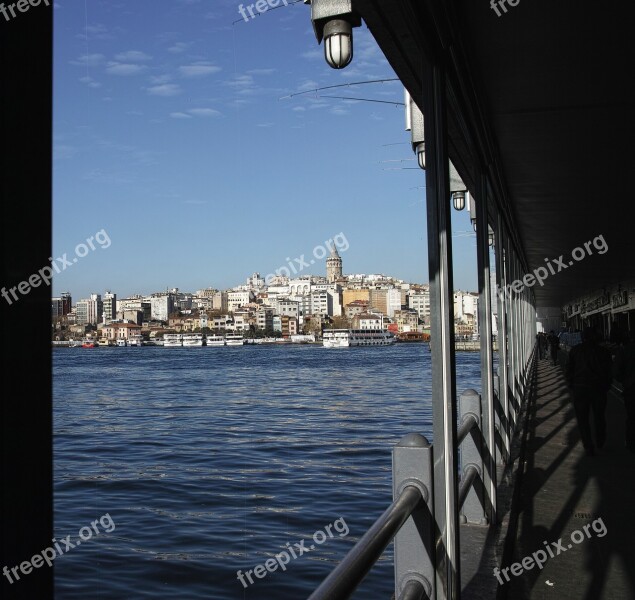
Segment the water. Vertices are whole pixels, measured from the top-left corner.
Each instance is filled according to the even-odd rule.
[[[262,346],[227,348],[132,348],[60,349],[54,350],[54,413],[55,535],[64,554],[55,560],[56,599],[235,599],[268,600],[306,598],[391,502],[391,449],[408,431],[420,431],[432,441],[430,395],[430,354],[423,344],[400,344],[393,347],[328,350],[318,346]],[[389,598],[392,593],[392,555],[389,549],[358,590],[358,598]],[[251,570],[289,547],[296,549],[296,558],[266,577],[241,584],[236,573]],[[458,353],[458,390],[481,387],[478,353]],[[83,545],[67,550],[59,541],[69,535],[75,542],[82,527]],[[316,548],[298,557],[302,540]]]

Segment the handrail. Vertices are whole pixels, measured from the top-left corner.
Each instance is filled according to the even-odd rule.
[[[458,506],[459,510],[462,508],[465,501],[475,479],[479,474],[477,467],[473,465],[469,465],[465,470],[464,477],[460,485],[458,497]]]
[[[386,548],[412,515],[420,502],[425,501],[421,489],[415,485],[410,484],[404,486],[399,495],[312,594],[308,600],[346,600],[355,590],[381,556]],[[471,431],[480,428],[480,398],[476,392],[468,390],[471,394],[471,402],[466,411],[457,433],[457,448],[461,446]],[[458,494],[458,510],[461,510],[475,481],[480,475],[479,467],[470,461],[464,471]],[[430,591],[418,580],[414,578],[406,582],[397,600],[426,600]],[[474,396],[477,402],[474,406]]]
[[[478,425],[478,419],[473,413],[469,413],[466,417],[461,424],[457,433],[457,448],[461,445],[463,441],[471,430]]]
[[[412,514],[417,506],[423,499],[420,489],[409,484],[402,491],[398,497],[377,520],[348,553],[342,561],[310,596],[308,600],[343,600],[349,597],[361,582],[403,525]]]
[[[424,587],[421,582],[413,579],[408,582],[398,600],[426,600],[429,598]]]

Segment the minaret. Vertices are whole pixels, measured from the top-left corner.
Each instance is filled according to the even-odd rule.
[[[327,279],[328,283],[334,283],[338,279],[342,277],[342,260],[337,251],[337,249],[334,245],[331,250],[331,255],[327,258],[326,265]]]

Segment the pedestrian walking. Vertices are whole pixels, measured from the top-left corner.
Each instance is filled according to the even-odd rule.
[[[574,407],[583,445],[588,456],[595,456],[595,449],[603,448],[606,438],[606,416],[607,393],[610,388],[612,379],[612,361],[610,353],[599,345],[599,337],[594,328],[586,328],[582,335],[582,343],[573,347],[569,354],[566,372],[567,380],[572,392]],[[591,433],[590,416],[591,411],[593,415],[595,434],[595,444]]]
[[[557,365],[557,360],[560,343],[560,341],[558,337],[553,330],[551,330],[548,339],[548,344],[550,348],[551,359],[553,363],[553,367]]]
[[[618,351],[614,365],[614,378],[621,383],[623,389],[622,394],[627,416],[626,425],[626,446],[631,452],[635,453],[635,340],[632,335]]]

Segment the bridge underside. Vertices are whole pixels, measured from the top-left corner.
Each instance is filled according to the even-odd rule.
[[[564,268],[554,264],[558,277],[550,276],[543,285],[533,287],[537,306],[561,306],[591,290],[617,285],[635,279],[635,257],[626,222],[632,213],[625,177],[634,164],[635,96],[632,73],[635,56],[629,3],[623,0],[605,5],[571,0],[546,4],[521,0],[517,5],[492,8],[488,0],[476,2],[442,2],[410,0],[356,0],[355,6],[417,104],[423,106],[425,55],[430,62],[443,61],[447,70],[449,155],[471,192],[477,194],[478,178],[477,165],[482,164],[488,171],[496,200],[515,238],[517,251],[529,272],[562,255]],[[584,259],[569,266],[571,252],[602,235],[609,250],[599,255],[600,239]]]

